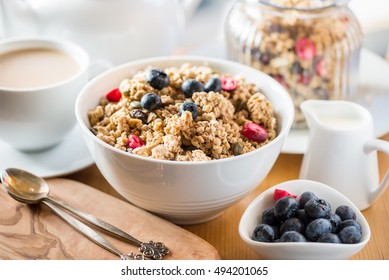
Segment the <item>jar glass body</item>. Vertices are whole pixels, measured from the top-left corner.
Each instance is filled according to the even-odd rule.
[[[355,16],[346,4],[323,7],[298,8],[275,6],[266,1],[240,0],[233,5],[227,16],[225,24],[225,35],[227,46],[227,53],[230,59],[252,66],[270,75],[283,85],[289,92],[294,102],[296,111],[293,129],[306,128],[306,124],[300,109],[300,102],[309,99],[344,99],[351,100],[356,95],[360,52],[363,37],[361,28]]]

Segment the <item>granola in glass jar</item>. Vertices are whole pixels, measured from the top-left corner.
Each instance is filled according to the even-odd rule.
[[[362,34],[360,26],[355,16],[347,6],[348,1],[328,0],[240,0],[233,6],[227,17],[225,29],[228,55],[233,60],[250,65],[270,75],[286,88],[294,101],[296,114],[292,128],[306,128],[306,124],[300,108],[301,102],[308,99],[352,99],[356,91],[359,63],[359,57],[362,40]]]

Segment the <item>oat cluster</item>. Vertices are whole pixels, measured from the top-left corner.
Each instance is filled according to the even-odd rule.
[[[162,70],[168,75],[171,84],[159,90],[152,87],[146,79],[146,73],[155,67],[151,66],[122,81],[118,87],[122,95],[121,99],[117,102],[109,101],[106,96],[101,99],[99,104],[88,112],[91,129],[101,140],[119,149],[136,155],[158,159],[181,161],[206,161],[231,157],[252,151],[272,141],[276,136],[276,120],[272,105],[264,94],[260,92],[254,84],[246,83],[243,76],[233,76],[219,72],[207,66],[194,66],[187,63],[178,67],[170,67]],[[228,91],[223,89],[218,92],[211,91],[194,92],[190,98],[186,97],[182,91],[182,84],[189,79],[194,79],[205,85],[210,78],[222,78],[230,77],[238,82],[236,89]],[[267,129],[268,135],[266,141],[259,143],[246,138],[241,133],[244,124],[253,122]],[[146,110],[139,105],[142,97],[150,92],[158,94],[161,100],[162,105],[153,110]],[[198,115],[194,120],[191,111],[184,111],[180,114],[180,107],[186,100],[195,103],[198,109]],[[133,149],[128,146],[129,135],[137,135],[145,144]]]

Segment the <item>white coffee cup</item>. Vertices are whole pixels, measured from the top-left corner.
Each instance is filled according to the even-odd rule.
[[[0,121],[0,139],[14,148],[23,151],[36,151],[46,149],[59,144],[73,128],[76,121],[74,109],[76,99],[81,89],[88,82],[89,56],[81,47],[70,42],[56,39],[44,38],[21,38],[12,40],[7,40],[0,43],[0,67],[4,66],[0,71]],[[24,73],[25,68],[31,67],[38,58],[39,64],[34,67],[35,71]],[[20,61],[25,65],[19,66]],[[14,61],[10,56],[16,57]],[[35,74],[34,78],[28,79]],[[8,78],[3,78],[8,74]]]

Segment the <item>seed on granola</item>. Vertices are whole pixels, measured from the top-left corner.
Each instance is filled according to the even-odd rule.
[[[131,107],[135,109],[141,109],[142,107],[141,103],[138,101],[132,101],[130,104]]]
[[[106,94],[106,97],[108,101],[112,102],[116,102],[120,101],[120,100],[122,96],[122,95],[119,89],[117,88],[116,88],[112,90]]]
[[[229,77],[226,77],[221,79],[222,85],[222,89],[228,91],[232,91],[236,89],[238,85],[238,81],[234,79]]]
[[[211,77],[207,82],[204,87],[204,91],[207,92],[213,91],[214,92],[220,92],[221,88],[222,90],[222,85],[220,79],[219,79],[215,77]]]
[[[199,114],[199,111],[197,105],[193,102],[189,101],[185,101],[180,107],[179,112],[180,117],[182,115],[183,111],[189,111],[192,115],[192,119],[195,120]]]
[[[238,156],[238,155],[242,154],[243,150],[243,149],[242,145],[238,143],[234,143],[232,146],[232,151],[234,155],[234,156]]]
[[[135,109],[130,112],[130,117],[134,119],[138,119],[142,121],[142,123],[146,123],[147,122],[147,118],[148,114],[144,112],[140,109]]]
[[[185,96],[185,97],[190,98],[192,97],[193,93],[198,92],[202,92],[204,91],[204,87],[202,83],[195,79],[191,79],[184,81],[184,82],[181,89]]]
[[[247,108],[246,103],[246,101],[242,100],[241,100],[238,105],[235,111],[236,112],[238,112],[242,110],[246,105]]]
[[[151,70],[147,72],[146,77],[147,82],[154,88],[158,90],[160,90],[165,87],[169,86],[170,82],[169,76],[161,69],[151,69]]]
[[[147,93],[142,97],[140,102],[142,107],[147,110],[151,111],[158,108],[162,105],[161,97],[155,93]]]

